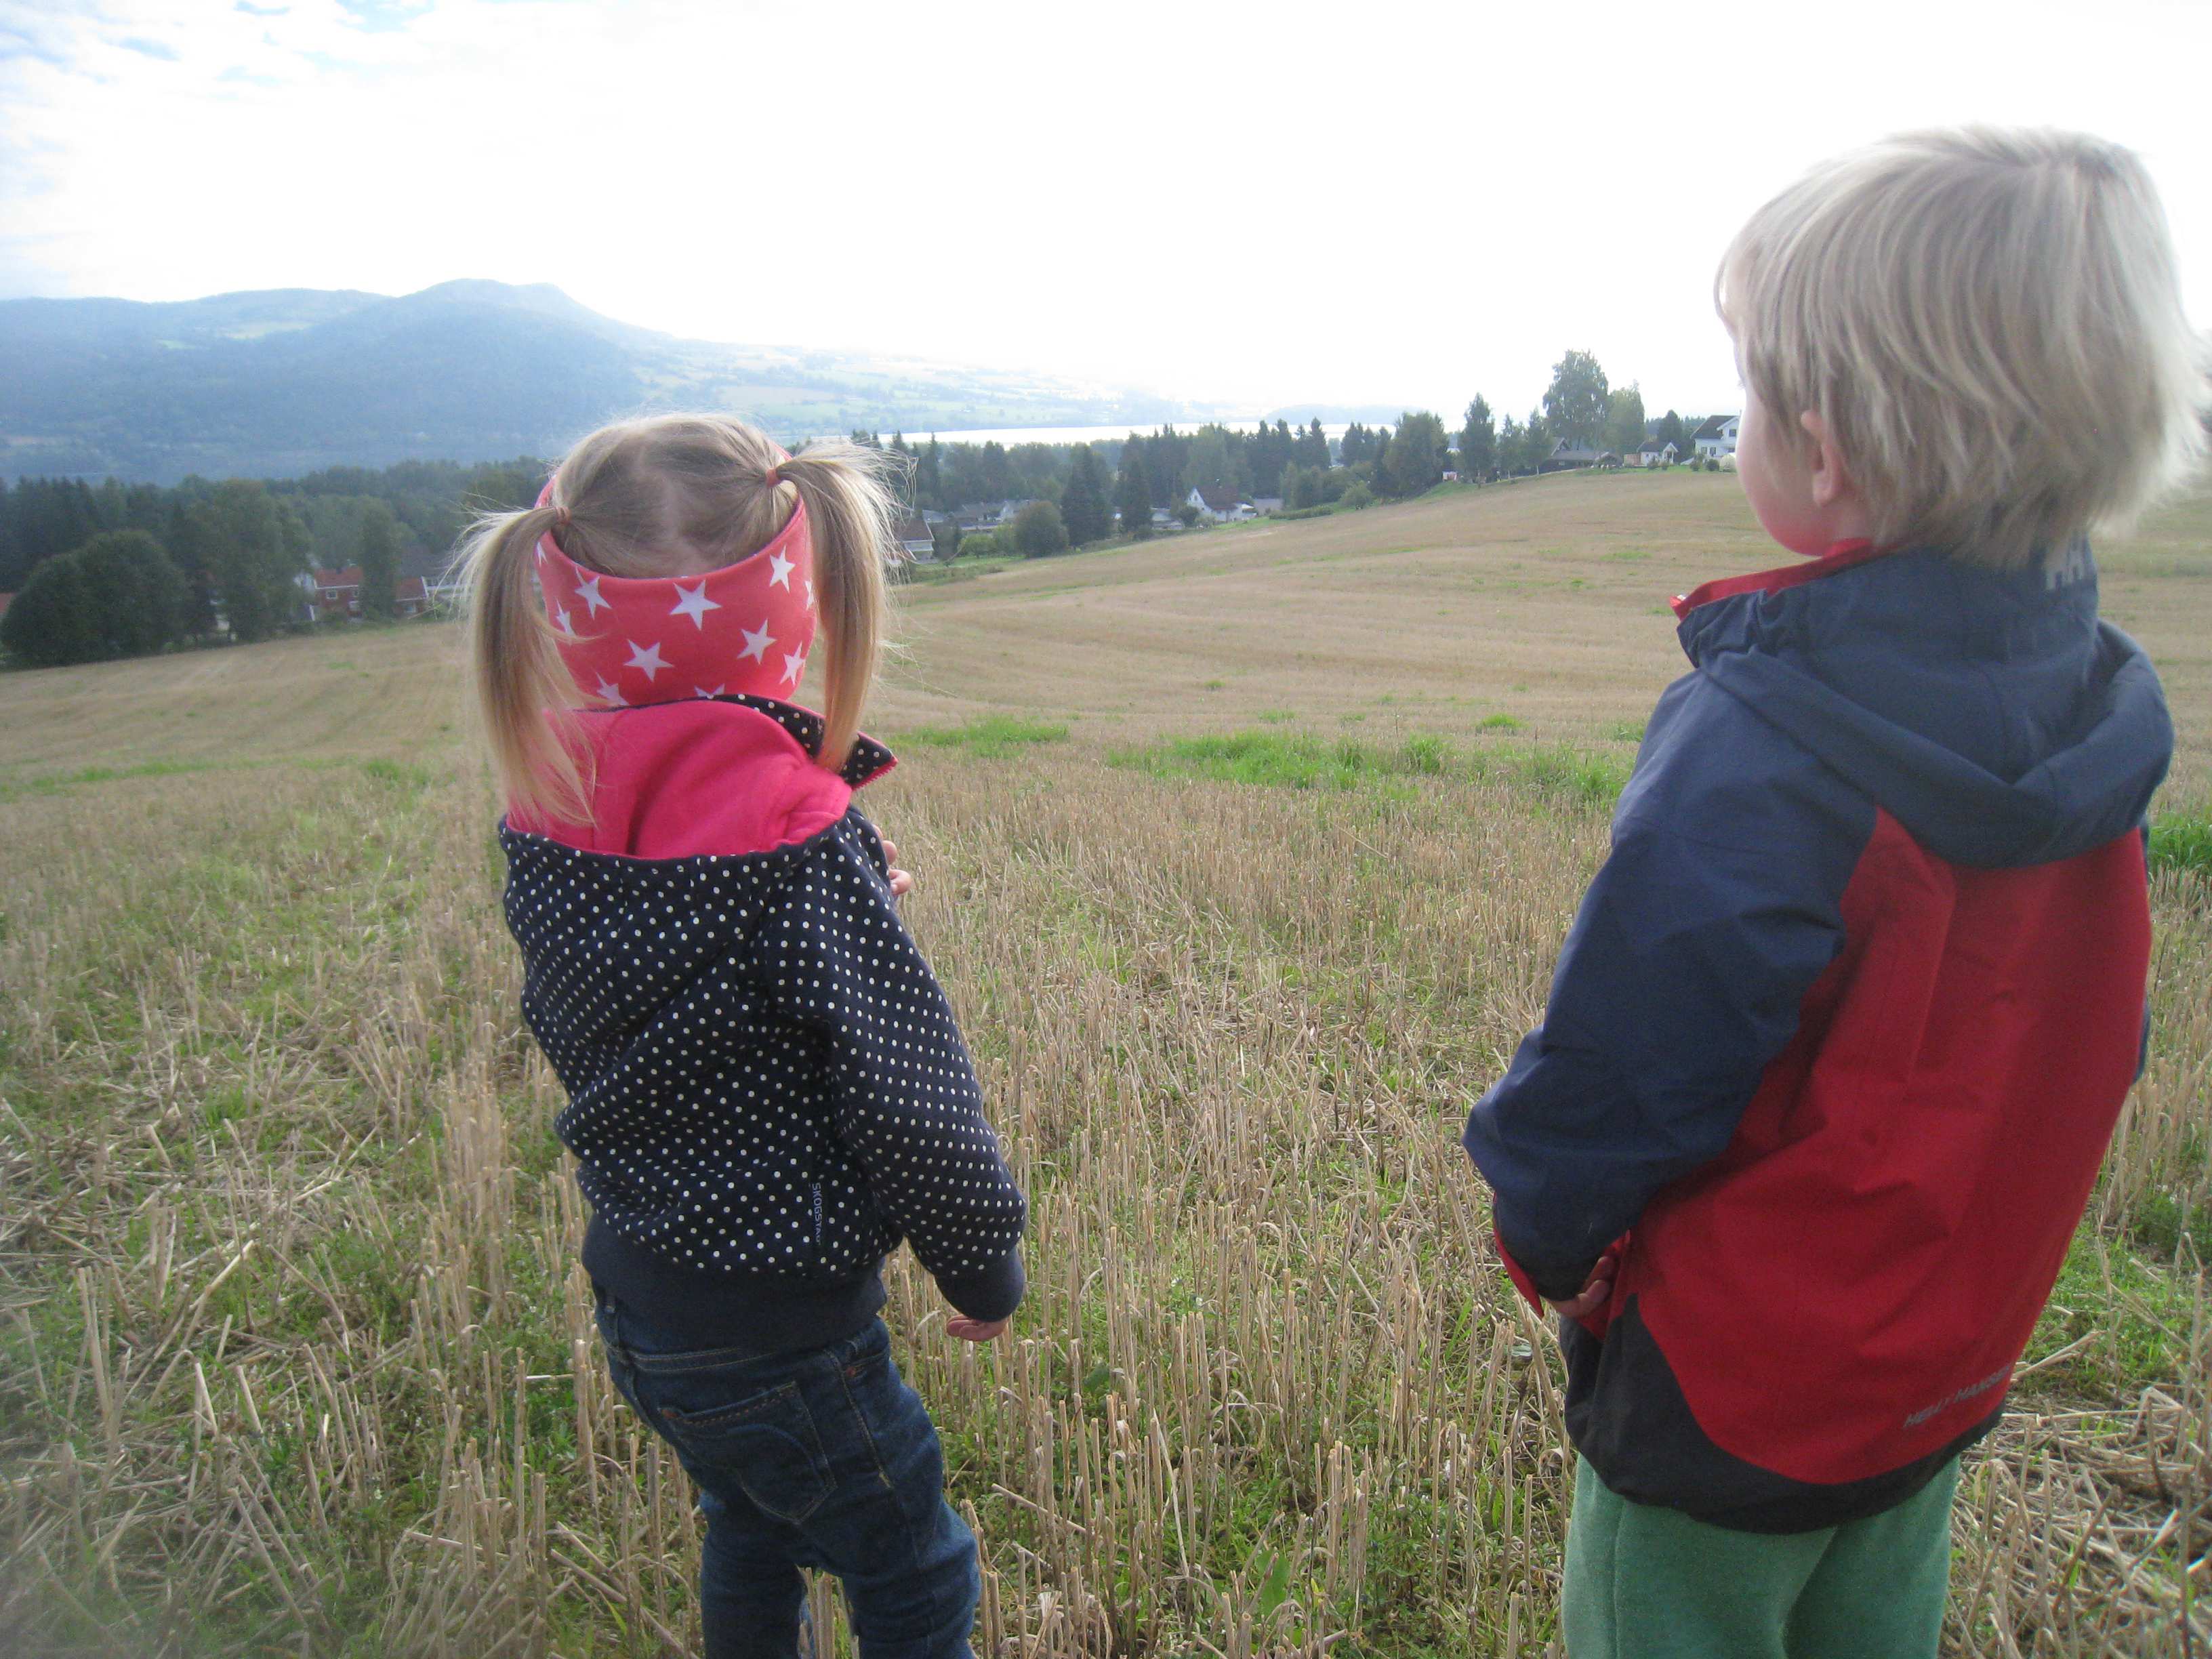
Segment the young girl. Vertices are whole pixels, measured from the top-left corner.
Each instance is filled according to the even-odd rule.
[[[840,1576],[866,1659],[965,1655],[980,1583],[973,1535],[945,1501],[936,1431],[888,1356],[880,1262],[904,1237],[957,1313],[947,1331],[977,1342],[998,1336],[1021,1298],[1024,1204],[981,1111],[975,1073],[945,998],[894,909],[890,859],[850,796],[893,761],[856,728],[878,651],[893,503],[872,452],[833,442],[791,456],[736,419],[690,415],[622,422],[588,436],[559,465],[534,508],[483,520],[466,550],[477,689],[507,795],[506,916],[526,957],[522,1012],[570,1095],[556,1124],[594,1212],[582,1249],[614,1384],[690,1473],[707,1519],[700,1595],[708,1655],[795,1656],[804,1628],[802,1566]],[[792,705],[818,623],[827,649],[826,719]]]

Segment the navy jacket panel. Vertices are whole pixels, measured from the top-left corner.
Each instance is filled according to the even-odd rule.
[[[1801,1000],[1843,945],[1840,898],[1874,826],[1874,809],[1820,762],[1701,675],[1691,674],[1672,686],[1659,702],[1615,817],[1612,854],[1588,890],[1559,962],[1544,1019],[1470,1115],[1464,1144],[1496,1194],[1495,1219],[1502,1242],[1545,1293],[1565,1300],[1608,1243],[1630,1228],[1653,1192],[1722,1153],[1765,1069],[1795,1034]]]

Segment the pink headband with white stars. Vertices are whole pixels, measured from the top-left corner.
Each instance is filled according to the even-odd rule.
[[[568,558],[548,533],[537,549],[538,580],[563,661],[586,698],[598,706],[622,707],[726,695],[748,695],[791,702],[798,690],[816,630],[811,538],[803,500],[781,531],[758,551],[729,566],[690,576],[623,578],[586,569]]]

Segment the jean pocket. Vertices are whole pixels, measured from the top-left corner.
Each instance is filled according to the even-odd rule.
[[[658,1413],[678,1450],[700,1468],[727,1474],[761,1510],[787,1522],[803,1522],[830,1495],[835,1485],[811,1412],[798,1383],[793,1380],[726,1405],[703,1407],[695,1396],[684,1405],[659,1401]]]

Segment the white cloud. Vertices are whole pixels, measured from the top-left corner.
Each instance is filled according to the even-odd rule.
[[[111,293],[149,299],[289,284],[401,292],[459,275],[551,283],[623,319],[708,337],[860,346],[1109,378],[1202,398],[1404,400],[1455,410],[1480,388],[1503,409],[1526,410],[1564,347],[1586,346],[1656,407],[1721,405],[1735,397],[1732,368],[1709,303],[1712,262],[1749,209],[1817,157],[1904,126],[1976,119],[2085,126],[2142,149],[2167,198],[2199,321],[2212,321],[2212,166],[2193,128],[2201,64],[2212,58],[2212,7],[2108,3],[2088,26],[2077,6],[1861,5],[1848,27],[1739,9],[1721,22],[1471,7],[896,5],[588,4],[535,0],[351,7],[326,0],[231,8],[176,0],[105,0],[70,11],[0,2],[0,292]]]

